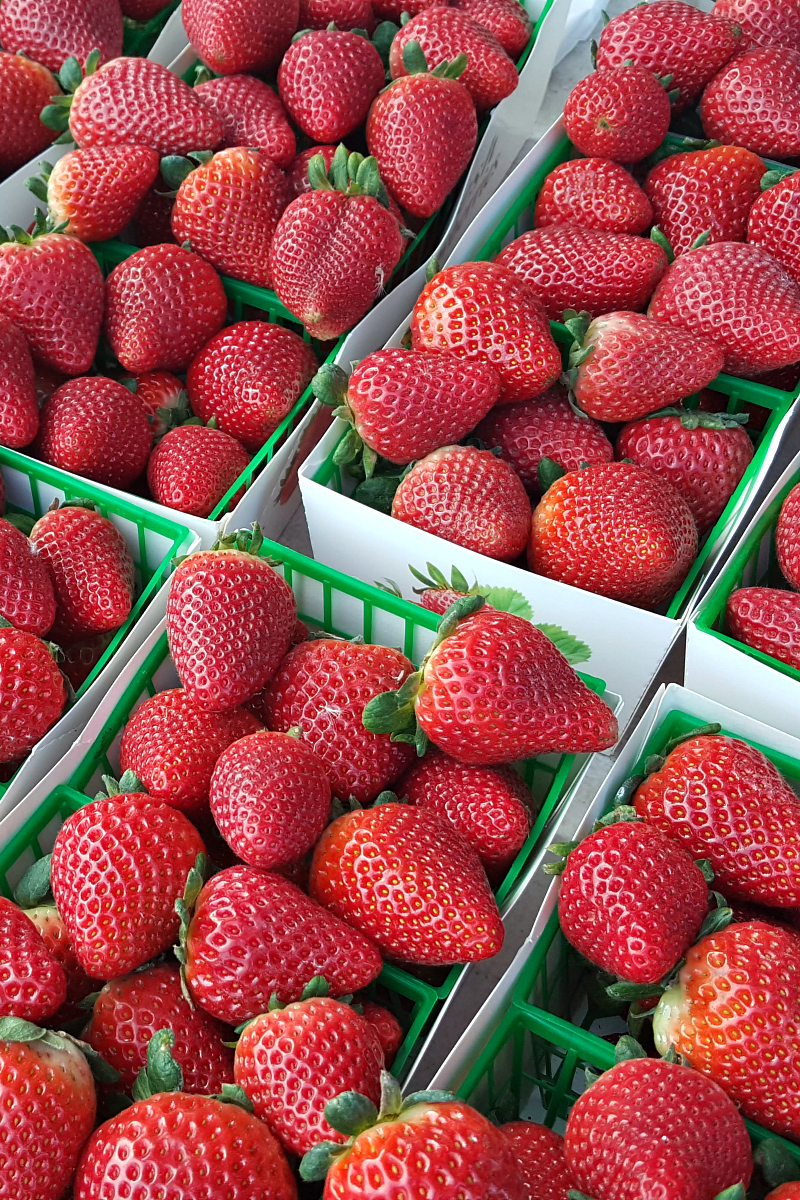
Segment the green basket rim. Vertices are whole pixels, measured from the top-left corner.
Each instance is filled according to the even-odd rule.
[[[123,17],[123,56],[140,57],[146,57],[171,16],[178,8],[181,0],[165,0],[164,7],[146,22],[136,22],[131,18]]]

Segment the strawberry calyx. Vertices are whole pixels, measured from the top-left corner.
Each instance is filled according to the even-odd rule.
[[[644,170],[648,172],[659,163],[671,157],[681,154],[711,149],[719,147],[722,143],[713,139],[682,137],[680,149],[666,141],[644,160],[643,165]]]
[[[213,151],[191,151],[187,156],[177,155],[168,155],[161,158],[160,169],[161,176],[170,190],[166,192],[158,192],[159,195],[169,198],[174,198],[185,179],[199,167],[203,166],[215,156]]]
[[[28,538],[36,523],[36,519],[23,512],[7,512],[3,516],[4,520],[16,528]]]
[[[759,1168],[768,1186],[773,1189],[785,1183],[792,1182],[800,1178],[800,1167],[796,1158],[787,1148],[785,1144],[781,1139],[767,1137],[757,1145],[753,1154],[753,1161]]]
[[[212,546],[210,551],[229,550],[236,550],[243,553],[248,553],[255,557],[263,557],[259,552],[265,540],[259,524],[255,521],[251,528],[236,530],[230,533],[221,533]]]
[[[28,178],[24,181],[26,186],[34,195],[38,199],[45,203],[48,203],[48,184],[53,168],[53,164],[45,160],[39,162],[39,173]]]
[[[389,197],[380,175],[377,161],[374,156],[365,156],[356,152],[351,152],[341,142],[337,147],[329,168],[326,168],[324,156],[320,153],[312,156],[308,163],[308,178],[313,191],[337,191],[348,197],[368,196],[373,198],[390,211]],[[401,234],[405,237],[414,235],[401,227]]]
[[[47,854],[32,864],[19,881],[13,893],[14,902],[23,910],[42,906],[56,906],[51,891],[51,866],[52,854]]]
[[[146,1065],[138,1073],[131,1092],[134,1101],[146,1100],[157,1094],[183,1092],[183,1071],[171,1053],[175,1045],[175,1035],[171,1029],[162,1029],[155,1032],[148,1043]],[[237,1085],[224,1083],[221,1092],[208,1097],[224,1103],[232,1103],[251,1113],[255,1110],[245,1091]]]
[[[639,420],[648,420],[668,416],[678,417],[682,426],[690,431],[699,428],[720,430],[743,427],[748,423],[749,417],[748,413],[706,412],[694,409],[686,409],[679,407],[669,406],[648,414]]]
[[[188,959],[187,944],[189,928],[196,903],[204,885],[206,875],[208,871],[208,858],[202,851],[197,857],[194,865],[188,873],[183,896],[175,900],[174,908],[180,922],[177,944],[172,948],[180,967],[181,991],[193,1011],[195,1004],[186,979],[186,967]]]
[[[56,144],[62,144],[73,141],[69,128],[69,117],[74,95],[83,80],[96,72],[100,63],[100,49],[94,48],[87,57],[85,71],[81,67],[79,61],[73,55],[67,58],[56,76],[63,92],[52,97],[50,104],[44,107],[40,115],[41,122],[47,127],[59,133]]]
[[[92,1072],[93,1077],[98,1083],[111,1084],[118,1082],[121,1077],[118,1071],[107,1062],[95,1049],[79,1039],[65,1032],[41,1028],[33,1023],[17,1017],[1,1017],[0,1022],[0,1041],[34,1044],[39,1042],[55,1050],[64,1051],[76,1046],[84,1056]]]
[[[110,775],[101,775],[105,790],[98,791],[94,797],[95,801],[106,800],[120,795],[141,794],[146,794],[147,790],[142,782],[132,770],[126,770],[118,780]]]
[[[191,414],[187,389],[183,388],[177,394],[175,403],[171,408],[160,406],[156,409],[157,417],[165,427],[163,432],[156,437],[156,442],[160,441],[167,432],[174,428],[185,425],[204,425],[210,428],[217,428],[217,419],[213,415],[206,424]],[[128,377],[118,380],[132,395],[137,395],[138,381],[135,377]],[[153,417],[148,414],[148,419],[153,423]]]
[[[671,264],[675,261],[675,254],[673,246],[666,237],[660,227],[656,225],[652,229],[650,233],[650,240],[664,251],[667,257],[668,263]],[[697,236],[692,243],[684,253],[703,247],[708,243],[711,235],[711,230],[707,230]]]
[[[762,193],[782,182],[793,172],[787,170],[772,169],[765,172],[760,181],[760,186]]]
[[[466,68],[468,61],[467,55],[463,53],[458,54],[453,60],[443,60],[431,71],[420,43],[412,40],[404,45],[402,58],[405,69],[409,75],[430,74],[435,77],[456,80],[461,76]],[[394,86],[399,80],[395,80],[390,86]]]
[[[32,245],[38,237],[53,234],[63,234],[68,225],[68,221],[57,223],[49,214],[45,214],[43,210],[36,208],[35,213],[35,218],[29,230],[24,230],[19,226],[12,224],[7,229],[0,226],[0,244],[12,242],[22,245]]]

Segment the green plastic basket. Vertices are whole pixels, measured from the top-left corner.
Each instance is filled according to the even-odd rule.
[[[147,22],[136,22],[128,18],[123,19],[124,30],[123,49],[123,55],[128,56],[143,57],[147,56],[172,15],[180,5],[180,0],[167,0],[163,9]]]

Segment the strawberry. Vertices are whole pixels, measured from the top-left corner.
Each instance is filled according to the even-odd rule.
[[[100,376],[85,376],[70,380],[57,389],[42,411],[39,431],[35,445],[37,454],[46,462],[65,470],[114,487],[128,488],[145,470],[152,445],[152,432],[144,407],[130,391],[117,381]]]
[[[5,698],[0,715],[0,763],[8,763],[20,758],[35,746],[63,712],[67,701],[67,693],[64,680],[47,645],[33,634],[4,626],[4,620],[0,620],[0,690]]]
[[[670,244],[675,254],[679,255],[690,249],[701,235],[707,235],[705,242],[745,241],[750,209],[761,193],[761,181],[767,169],[759,156],[737,146],[720,146],[715,148],[673,155],[663,160],[652,169],[645,180],[644,189],[652,205],[655,222]]]
[[[800,975],[800,940],[796,933],[757,922],[734,924],[704,939],[690,949],[676,983],[661,997],[652,1022],[656,1048],[663,1056],[672,1045],[696,1071],[717,1082],[739,1108],[743,1115],[775,1132],[798,1138],[800,1121],[795,1100],[800,1084],[800,1073],[795,1049]],[[752,1035],[752,1030],[769,1028],[769,1039]]]
[[[525,8],[518,0],[456,0],[454,7],[465,12],[494,35],[511,58],[515,61],[527,46],[533,32],[533,23]]]
[[[121,793],[89,803],[67,818],[57,836],[52,854],[52,891],[82,969],[94,978],[112,979],[133,970],[169,948],[178,932],[179,922],[174,910],[174,901],[182,895],[190,869],[205,849],[200,835],[183,814],[143,793]]]
[[[249,75],[230,75],[217,78],[211,78],[195,85],[194,94],[216,115],[223,127],[226,147],[245,146],[259,150],[267,158],[283,169],[291,168],[296,152],[295,136],[281,102],[273,90],[261,80]]]
[[[392,733],[414,741],[420,754],[429,740],[451,757],[470,765],[501,765],[553,752],[569,753],[604,750],[617,741],[617,722],[608,706],[588,689],[550,639],[526,619],[485,606],[482,596],[472,595],[458,601],[439,623],[438,637],[418,672],[397,692],[379,696],[365,708],[363,718],[366,727],[381,732],[390,723]],[[491,724],[481,716],[491,708]],[[464,680],[472,678],[468,690]]]
[[[442,5],[447,6],[450,0],[372,0],[372,6],[375,18],[379,21],[392,21],[399,24],[404,13],[408,13],[412,17],[426,9]]]
[[[122,15],[118,0],[4,0],[0,17],[0,42],[9,53],[21,53],[54,72],[59,71],[71,55],[84,64],[92,51],[96,50],[102,63],[117,58],[122,53],[123,31]]]
[[[563,225],[523,233],[502,250],[496,261],[524,281],[539,300],[550,320],[560,320],[565,309],[588,311],[595,317],[613,311],[643,309],[669,266],[668,257],[661,246],[652,241],[624,234],[582,229],[575,225]]]
[[[22,330],[7,317],[0,315],[0,445],[16,449],[29,445],[35,438],[39,424],[39,415],[35,382],[35,372],[28,345]]]
[[[291,165],[288,174],[288,180],[293,196],[297,196],[312,190],[312,183],[309,178],[308,169],[311,159],[318,155],[322,155],[326,174],[330,170],[337,147],[332,145],[311,146],[298,154]]]
[[[130,379],[120,381],[141,401],[149,420],[154,440],[160,439],[172,426],[188,416],[188,398],[184,382],[171,373],[163,371],[153,371],[142,373]]]
[[[581,1094],[569,1113],[565,1135],[565,1157],[571,1174],[581,1192],[588,1191],[598,1200],[632,1200],[649,1196],[669,1195],[688,1200],[710,1200],[729,1186],[748,1184],[752,1170],[752,1155],[745,1125],[736,1108],[719,1086],[677,1063],[638,1057],[620,1061]]]
[[[97,635],[70,643],[62,647],[63,659],[58,662],[62,672],[75,691],[81,688],[105,654],[114,636],[114,632]]]
[[[790,491],[784,500],[777,521],[775,535],[775,547],[780,568],[789,585],[796,591],[800,591],[800,486],[796,485]]]
[[[716,0],[714,15],[727,18],[739,24],[743,37],[751,46],[781,46],[800,51],[800,9],[795,0],[753,0]]]
[[[363,29],[370,33],[375,29],[375,19],[370,0],[300,0],[298,26],[299,30],[316,29],[325,29],[333,22],[338,29]]]
[[[131,771],[142,781],[149,795],[184,812],[192,818],[207,809],[208,792],[214,767],[221,753],[237,740],[255,732],[259,727],[258,721],[242,708],[223,713],[211,713],[197,706],[188,694],[180,689],[168,689],[148,698],[133,712],[122,733],[119,752],[120,772]]]
[[[4,897],[0,897],[0,1019],[13,1017],[28,1021],[40,1021],[54,1015],[66,999],[67,984],[64,969],[47,947],[38,931],[21,909]]]
[[[617,233],[643,234],[653,222],[653,212],[650,202],[640,186],[622,166],[606,158],[579,158],[560,164],[547,176],[537,197],[534,213],[534,225],[538,228],[567,224],[574,224],[586,229],[604,230]]]
[[[397,793],[416,807],[433,810],[446,819],[476,851],[491,883],[500,883],[528,837],[537,806],[529,789],[518,774],[508,766],[489,767],[465,765],[433,748],[397,784]]]
[[[800,869],[795,848],[800,840],[800,801],[772,763],[758,749],[736,738],[702,733],[680,743],[665,759],[652,764],[653,772],[638,788],[632,800],[638,814],[678,841],[694,856],[710,859],[716,883],[729,897],[791,908],[800,905]]]
[[[52,626],[56,613],[56,602],[50,575],[44,560],[38,550],[21,531],[0,517],[0,615],[17,629],[44,637]]]
[[[323,1139],[342,1143],[346,1139],[332,1128],[325,1119],[325,1104],[342,1092],[359,1092],[377,1105],[381,1095],[381,1072],[385,1064],[382,1048],[374,1027],[351,1007],[325,995],[315,995],[313,982],[310,997],[263,1014],[246,1027],[236,1048],[235,1078],[253,1102],[256,1115],[268,1125],[289,1154],[303,1154]]]
[[[159,173],[156,182],[144,198],[133,219],[132,226],[133,236],[131,241],[141,248],[175,242],[171,224],[173,197],[169,192],[168,186]]]
[[[467,63],[458,79],[469,92],[479,113],[493,107],[514,91],[518,83],[518,73],[511,59],[495,36],[471,16],[455,8],[435,7],[423,11],[406,23],[392,41],[388,65],[393,80],[413,73],[414,61],[409,68],[404,61],[404,47],[413,41],[419,46],[427,62],[435,69],[443,61],[455,60],[459,55],[466,55]]]
[[[575,400],[591,418],[613,422],[636,419],[664,405],[670,405],[707,386],[723,370],[724,351],[712,340],[652,319],[642,313],[614,312],[589,321],[589,313],[578,314],[565,315],[567,327],[575,338],[570,354],[568,377]]]
[[[201,891],[188,927],[182,931],[179,952],[193,999],[206,1011],[233,1026],[268,1011],[273,993],[284,1003],[300,999],[305,986],[318,976],[324,976],[332,996],[340,996],[367,985],[379,974],[382,964],[378,950],[370,939],[342,922],[281,876],[244,865],[227,868],[212,878]]]
[[[534,511],[528,550],[528,566],[536,573],[609,598],[647,608],[655,608],[676,592],[697,555],[698,531],[687,503],[672,485],[643,466],[619,462],[601,464],[570,472],[553,482]]]
[[[384,1055],[385,1064],[387,1068],[393,1063],[404,1037],[402,1027],[393,1014],[381,1006],[369,1000],[358,998],[354,1006],[373,1027],[378,1036]]]
[[[625,426],[618,437],[617,456],[647,468],[668,481],[683,495],[694,517],[700,538],[704,536],[718,520],[743,476],[754,452],[753,444],[738,419],[726,415],[676,411],[668,415],[654,416]]]
[[[163,0],[121,0],[121,7],[124,16],[139,24],[143,24],[148,22],[163,11],[165,7]]]
[[[19,326],[25,336],[34,359],[45,367],[73,376],[85,373],[91,366],[97,348],[103,314],[103,276],[97,261],[89,248],[73,238],[60,233],[46,233],[42,222],[32,236],[14,228],[13,239],[0,243],[0,312]]]
[[[236,439],[216,428],[187,424],[169,431],[154,449],[148,461],[147,480],[153,499],[167,507],[199,517],[208,517],[247,467],[251,457]],[[230,500],[235,505],[245,492],[243,485]]]
[[[780,1185],[768,1193],[766,1200],[797,1200],[800,1195],[800,1182],[796,1181],[790,1181]]]
[[[0,178],[13,172],[45,149],[53,140],[56,134],[40,120],[41,111],[61,91],[54,77],[45,67],[24,57],[0,51],[0,104],[5,115],[0,141]]]
[[[731,637],[759,651],[800,670],[800,595],[772,587],[743,587],[732,592],[727,601],[725,613],[726,626]]]
[[[183,19],[189,40],[206,65],[217,74],[230,75],[242,72],[259,74],[277,66],[289,46],[299,22],[299,0],[254,0],[243,7],[237,0],[186,0]]]
[[[670,86],[679,93],[673,103],[677,113],[695,104],[705,86],[743,46],[742,31],[733,20],[721,19],[725,14],[716,7],[712,16],[680,0],[656,0],[646,5],[636,6],[614,17],[606,26],[600,38],[597,53],[597,67],[604,69],[621,67],[630,61],[659,75],[671,75]]]
[[[181,245],[187,244],[220,272],[260,287],[272,287],[272,275],[269,263],[270,244],[278,222],[291,197],[287,181],[279,167],[258,150],[235,148],[221,151],[196,167],[187,159],[162,163],[162,174],[171,183],[184,176],[178,188],[172,215],[173,234]]]
[[[367,119],[366,134],[369,153],[375,157],[382,178],[403,209],[420,218],[430,217],[439,209],[462,175],[470,161],[477,141],[477,117],[470,92],[458,78],[466,65],[463,58],[437,64],[435,73],[428,73],[424,55],[416,42],[409,42],[404,50],[404,63],[410,74],[392,82],[373,102]]]
[[[49,896],[48,901],[23,910],[38,931],[52,957],[63,968],[66,978],[66,1000],[50,1023],[58,1029],[64,1021],[80,1017],[85,1019],[84,1010],[79,1003],[96,989],[97,981],[90,978],[82,969],[69,939],[65,924]]]
[[[360,803],[368,804],[395,781],[413,759],[412,748],[366,730],[361,719],[364,707],[379,693],[399,686],[414,672],[413,664],[398,650],[376,645],[364,645],[325,638],[301,643],[290,651],[265,691],[256,697],[250,708],[271,729],[285,732],[299,726],[305,743],[326,765],[334,795],[344,800],[353,797]]]
[[[781,263],[796,282],[800,283],[800,243],[797,238],[798,216],[800,212],[800,174],[790,174],[773,183],[773,177],[770,172],[763,180],[768,186],[751,207],[747,225],[747,241],[763,248]]]
[[[760,155],[784,158],[800,155],[800,51],[783,47],[754,48],[735,57],[705,88],[700,108],[701,119],[707,137],[740,145]]]
[[[148,1044],[158,1030],[170,1029],[175,1037],[175,1060],[183,1070],[183,1088],[187,1093],[198,1094],[221,1092],[225,1084],[233,1084],[233,1054],[223,1041],[230,1033],[223,1024],[189,1003],[182,993],[180,971],[176,964],[162,963],[111,981],[104,986],[95,999],[88,1024],[81,1037],[119,1072],[122,1089],[132,1090],[140,1070],[146,1067]]]
[[[283,304],[299,319],[311,335],[321,340],[335,339],[359,321],[382,292],[401,255],[404,242],[397,219],[392,213],[374,159],[350,153],[340,144],[329,172],[324,173],[322,158],[311,160],[313,190],[294,199],[282,215],[273,238],[270,257],[275,290]]]
[[[126,370],[140,372],[161,369],[172,371],[184,370],[205,344],[224,324],[227,312],[227,300],[217,272],[199,256],[179,246],[159,245],[143,249],[117,265],[109,275],[106,285],[106,333],[113,351]]]
[[[317,370],[318,361],[311,347],[293,331],[272,323],[257,320],[239,322],[222,330],[208,342],[191,364],[187,376],[187,386],[193,412],[205,423],[214,417],[222,430],[238,440],[250,451],[258,451],[299,400]]]
[[[640,66],[623,65],[618,67],[599,69],[578,83],[571,91],[564,105],[564,126],[570,141],[587,157],[598,156],[622,163],[637,163],[659,147],[669,129],[671,114],[670,100],[665,85],[652,71]]]
[[[503,263],[475,262],[448,267],[434,275],[420,294],[411,317],[412,349],[419,351],[445,352],[491,365],[501,381],[500,402],[512,402],[538,395],[559,377],[561,370],[561,356],[552,336],[541,304],[530,287]]]
[[[522,483],[511,466],[490,452],[467,446],[450,445],[440,449],[419,460],[401,480],[392,500],[392,516],[412,526],[490,558],[511,562],[523,552],[530,532],[530,503]]]
[[[384,86],[385,78],[383,63],[378,52],[369,40],[357,33],[335,29],[304,32],[294,41],[284,56],[278,71],[278,85],[281,99],[291,119],[310,138],[319,143],[336,143],[362,125],[373,101]]]
[[[126,228],[159,172],[159,159],[155,151],[144,145],[119,144],[113,146],[74,150],[66,154],[53,166],[48,163],[41,163],[41,174],[25,181],[27,186],[39,199],[47,203],[50,216],[65,232],[86,242],[102,241],[118,236]]]
[[[500,1125],[499,1130],[509,1145],[526,1186],[526,1200],[564,1200],[575,1183],[565,1161],[563,1137],[548,1127],[525,1119]]]
[[[331,788],[324,764],[304,743],[297,733],[270,732],[263,730],[242,738],[223,751],[214,768],[209,791],[211,810],[220,832],[239,858],[250,865],[268,870],[288,865],[301,859],[314,845],[328,822],[331,806]]]

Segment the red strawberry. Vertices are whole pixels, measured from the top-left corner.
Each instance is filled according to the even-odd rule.
[[[217,272],[199,256],[179,246],[159,245],[140,250],[113,268],[106,283],[106,332],[112,349],[125,369],[136,372],[156,370],[184,370],[200,350],[223,325],[227,311],[227,300]]]
[[[775,543],[779,566],[790,586],[795,590],[800,591],[800,485],[795,485],[783,501],[776,526]]]
[[[640,313],[613,312],[590,321],[588,313],[570,317],[566,323],[575,338],[570,354],[569,381],[576,401],[590,417],[612,422],[636,419],[666,404],[670,405],[707,386],[723,370],[724,352],[713,340],[660,322]]]
[[[76,692],[82,687],[103,657],[114,636],[113,632],[98,635],[71,643],[61,647],[64,658],[58,662],[62,672]]]
[[[172,227],[175,238],[182,245],[187,243],[220,272],[260,287],[272,287],[272,275],[269,263],[271,241],[281,215],[291,198],[288,183],[279,167],[258,150],[235,148],[221,151],[197,167],[188,159],[176,165],[177,175],[188,171],[177,192],[172,215]],[[172,179],[172,172],[164,165],[165,178]]]
[[[160,439],[175,423],[188,415],[188,398],[184,382],[171,373],[163,371],[142,372],[134,378],[122,381],[141,402],[150,421],[150,426],[154,440]]]
[[[53,141],[56,134],[40,120],[41,111],[60,91],[56,80],[46,68],[21,56],[0,52],[0,104],[5,115],[0,140],[0,177],[10,174],[40,153]]]
[[[547,176],[537,197],[533,221],[537,228],[566,224],[574,224],[586,229],[604,230],[617,233],[643,234],[653,222],[653,210],[647,197],[628,171],[610,159],[598,158],[579,158],[562,163]]]
[[[706,86],[702,99],[700,113],[707,137],[743,146],[759,155],[786,158],[800,155],[800,51],[783,47],[755,48],[737,56]]]
[[[631,463],[606,463],[567,473],[551,485],[534,511],[528,553],[528,566],[534,572],[607,597],[646,608],[654,608],[676,593],[697,554],[698,532],[687,502],[671,485],[647,469]]]
[[[518,83],[518,74],[513,62],[493,33],[471,16],[455,8],[437,7],[425,10],[406,23],[392,41],[389,58],[390,75],[395,79],[411,74],[415,65],[413,60],[410,67],[404,63],[405,46],[412,42],[419,46],[427,62],[432,68],[466,54],[467,63],[459,79],[469,92],[478,112],[492,108],[515,90]]]
[[[305,33],[295,40],[284,56],[278,72],[278,83],[281,99],[294,123],[310,138],[319,143],[336,143],[362,125],[373,101],[385,84],[384,64],[372,43],[359,34],[347,31],[325,29]],[[320,79],[325,79],[324,87],[320,87]]]
[[[169,193],[168,185],[160,175],[143,200],[133,219],[133,242],[141,248],[175,242],[171,224],[173,198]]]
[[[54,1015],[66,999],[67,984],[64,969],[46,946],[39,932],[21,909],[4,897],[0,897],[0,1018],[16,1017],[26,1021],[41,1021]]]
[[[251,457],[237,440],[219,429],[187,424],[169,431],[154,449],[148,461],[147,480],[153,498],[160,504],[199,517],[208,517],[247,467]],[[230,500],[235,505],[245,492],[243,485]]]
[[[283,1003],[299,999],[305,986],[317,976],[324,976],[332,995],[339,996],[368,985],[381,972],[381,958],[373,942],[332,915],[286,879],[248,866],[233,866],[212,877],[200,893],[188,930],[183,935],[186,979],[194,999],[204,1010],[233,1026],[267,1011],[274,992]]]
[[[258,1117],[265,1122],[290,1154],[303,1154],[322,1140],[345,1141],[325,1120],[325,1104],[343,1092],[357,1092],[368,1097],[377,1107],[381,1096],[381,1073],[385,1062],[379,1038],[371,1023],[347,1005],[321,994],[263,1014],[246,1027],[236,1048],[235,1067],[236,1082],[249,1095]]]
[[[367,119],[366,134],[369,151],[376,159],[382,178],[403,209],[417,217],[428,218],[437,211],[463,174],[473,154],[477,140],[477,118],[470,92],[457,78],[463,62],[437,66],[438,76],[428,72],[417,43],[409,43],[405,53],[408,57],[407,69],[414,73],[392,82],[374,101]]]
[[[259,449],[296,404],[317,370],[318,361],[311,347],[293,331],[271,323],[257,320],[239,322],[224,329],[210,340],[193,361],[187,375],[187,386],[193,411],[204,423],[215,417],[220,428],[253,452]]]
[[[752,46],[784,46],[800,51],[800,8],[794,0],[744,0],[716,0],[714,15],[727,18],[739,24],[743,37]]]
[[[790,1181],[780,1185],[768,1193],[766,1200],[797,1200],[800,1195],[800,1182],[796,1181]]]
[[[103,315],[103,276],[97,261],[89,248],[74,238],[58,233],[37,233],[33,236],[19,232],[15,236],[16,240],[0,244],[0,312],[17,324],[24,334],[34,358],[43,365],[67,375],[79,375],[89,370],[96,352]]]
[[[261,73],[277,66],[288,47],[298,26],[299,14],[299,0],[254,0],[243,7],[237,0],[186,0],[183,21],[190,41],[206,65],[218,74],[229,75],[241,72]]]
[[[597,54],[597,68],[618,68],[630,61],[659,75],[671,75],[670,87],[679,92],[674,104],[675,111],[679,112],[692,105],[699,97],[705,85],[742,47],[744,41],[741,30],[734,21],[719,19],[727,15],[716,8],[712,16],[680,0],[656,0],[644,6],[636,6],[614,17],[606,26],[600,38]]]
[[[328,822],[331,806],[331,788],[324,763],[304,743],[298,735],[262,730],[242,738],[223,751],[214,768],[209,794],[211,810],[220,832],[239,858],[250,865],[268,870],[288,865],[301,859],[315,844]]]
[[[112,979],[133,970],[172,946],[180,925],[173,906],[186,887],[187,876],[205,847],[199,834],[182,813],[142,793],[122,793],[85,805],[66,820],[57,836],[52,855],[52,890],[82,969],[94,978]]]
[[[326,29],[332,21],[338,29],[364,29],[371,34],[376,23],[370,0],[300,0],[300,7],[298,25],[299,30],[314,29]]]
[[[392,502],[392,516],[408,524],[490,558],[511,562],[523,552],[530,530],[530,503],[522,483],[511,466],[488,451],[459,446],[445,446],[415,463],[399,484]]]
[[[322,154],[325,171],[328,172],[332,164],[337,147],[332,145],[311,146],[298,154],[291,165],[288,175],[289,184],[294,197],[312,190],[312,184],[308,174],[309,163],[314,156]]]
[[[529,43],[533,30],[533,23],[525,8],[518,0],[456,0],[454,7],[465,12],[494,35],[512,59],[516,60]]]
[[[285,732],[299,726],[305,743],[325,764],[334,794],[346,801],[351,795],[362,804],[370,803],[408,767],[415,754],[411,747],[365,730],[361,719],[364,706],[381,692],[399,687],[413,671],[413,664],[398,650],[376,645],[364,645],[323,638],[299,644],[290,651],[265,691],[256,697],[250,708],[269,728]]]
[[[11,53],[21,53],[55,72],[59,71],[70,56],[74,56],[84,65],[91,52],[97,49],[101,63],[117,58],[122,52],[123,34],[122,15],[118,0],[4,0],[0,17],[0,39],[5,50]]]
[[[636,163],[648,156],[660,145],[669,129],[671,114],[670,101],[665,86],[653,72],[640,66],[623,65],[615,68],[598,69],[577,84],[569,94],[564,107],[564,126],[569,139],[584,155],[604,157],[620,163]]]
[[[800,173],[787,175],[768,187],[752,206],[747,223],[747,241],[762,247],[781,263],[796,282],[800,283],[800,242],[797,235],[798,223],[800,216]]]
[[[140,24],[148,22],[163,11],[165,7],[163,0],[121,0],[121,4],[123,15]]]
[[[800,1133],[800,1120],[794,1100],[800,1086],[800,1072],[796,1048],[800,1007],[797,999],[800,980],[800,940],[796,933],[755,922],[732,925],[691,947],[675,984],[663,995],[654,1014],[653,1029],[656,1047],[663,1056],[671,1046],[697,1071],[717,1082],[740,1109],[743,1115],[776,1132],[796,1139]],[[751,1034],[754,1029],[769,1029],[769,1040]]]
[[[16,449],[29,445],[34,439],[38,430],[39,418],[34,367],[25,337],[21,329],[8,318],[0,314],[0,445]]]
[[[62,469],[114,487],[128,488],[145,470],[152,445],[152,431],[143,405],[129,390],[117,381],[99,376],[85,376],[70,380],[57,389],[42,411],[35,451],[43,460]]]
[[[182,993],[179,967],[165,962],[111,981],[104,986],[95,1000],[88,1026],[80,1036],[120,1073],[121,1089],[130,1091],[139,1073],[147,1064],[147,1049],[153,1035],[164,1029],[171,1030],[175,1038],[174,1057],[183,1072],[183,1089],[188,1093],[220,1093],[224,1085],[233,1083],[233,1052],[223,1044],[229,1032],[223,1024],[189,1003]]]
[[[499,1126],[499,1132],[503,1134],[510,1147],[526,1186],[526,1200],[564,1200],[574,1183],[565,1159],[563,1137],[548,1127],[526,1120],[520,1120]]]
[[[372,0],[372,6],[375,17],[380,21],[389,20],[399,24],[404,12],[412,16],[428,8],[442,5],[447,6],[450,0]]]
[[[129,144],[75,150],[65,154],[53,167],[48,163],[41,164],[42,175],[25,181],[36,196],[47,203],[51,219],[60,226],[66,223],[66,232],[85,242],[103,241],[119,235],[127,226],[159,173],[159,158],[155,151],[146,146]]]
[[[384,1055],[385,1064],[387,1068],[392,1064],[403,1040],[403,1031],[400,1024],[390,1011],[366,999],[358,998],[355,1006],[360,1009],[363,1016],[373,1027],[378,1036]]]
[[[35,746],[63,712],[68,698],[63,678],[47,645],[35,635],[12,628],[4,628],[0,622],[0,691],[5,698],[0,715],[0,763],[8,763],[20,758]]]
[[[782,662],[800,669],[800,596],[791,592],[769,587],[743,587],[732,592],[727,601],[725,616],[727,629],[731,637]]]
[[[754,452],[753,444],[739,421],[719,414],[685,413],[676,410],[675,414],[651,417],[623,427],[617,442],[617,456],[648,468],[668,481],[683,495],[697,524],[699,536],[704,536],[717,521],[742,478]]]
[[[266,83],[250,75],[230,75],[207,80],[195,86],[194,93],[215,115],[223,126],[225,144],[229,147],[246,146],[258,150],[278,166],[285,169],[291,167],[296,151],[295,137],[280,99]]]
[[[761,193],[761,180],[767,170],[759,156],[737,146],[720,146],[711,149],[673,155],[657,164],[645,179],[644,187],[653,208],[655,222],[669,242],[675,254],[679,255],[690,249],[698,237],[708,233],[707,242],[745,241],[750,209]]]
[[[589,690],[546,634],[521,617],[485,606],[481,596],[469,596],[460,601],[439,625],[439,637],[417,673],[399,694],[380,696],[365,708],[363,720],[368,729],[382,729],[389,722],[394,733],[403,733],[415,739],[418,749],[426,745],[426,737],[445,753],[463,763],[481,765],[505,764],[552,752],[567,753],[603,750],[617,740],[617,722],[608,706]],[[491,708],[490,725],[482,717]]]
[[[44,637],[52,626],[56,612],[56,601],[50,576],[44,560],[35,547],[21,531],[0,517],[0,615],[17,629]]]
[[[149,795],[192,816],[200,814],[207,808],[208,792],[214,767],[221,753],[233,743],[258,729],[260,723],[242,708],[223,713],[211,713],[198,707],[184,690],[167,689],[144,701],[130,717],[122,733],[119,752],[120,772],[131,771],[142,781]]]
[[[435,274],[419,296],[411,317],[412,346],[414,350],[452,353],[459,357],[485,362],[492,366],[501,381],[500,402],[510,402],[536,396],[557,379],[561,371],[561,355],[552,337],[542,306],[530,287],[504,264],[476,262],[451,266]]]
[[[90,978],[82,969],[69,939],[66,927],[53,901],[22,910],[39,932],[49,953],[63,968],[66,978],[66,998],[64,1004],[50,1023],[58,1028],[63,1021],[85,1016],[79,1003],[96,989],[97,981]]]
[[[638,310],[645,307],[656,286],[669,266],[666,252],[654,242],[638,237],[604,231],[582,229],[575,225],[563,225],[524,233],[504,248],[496,261],[522,279],[543,305],[550,320],[560,320],[565,309],[588,311],[594,316],[617,310]]]

